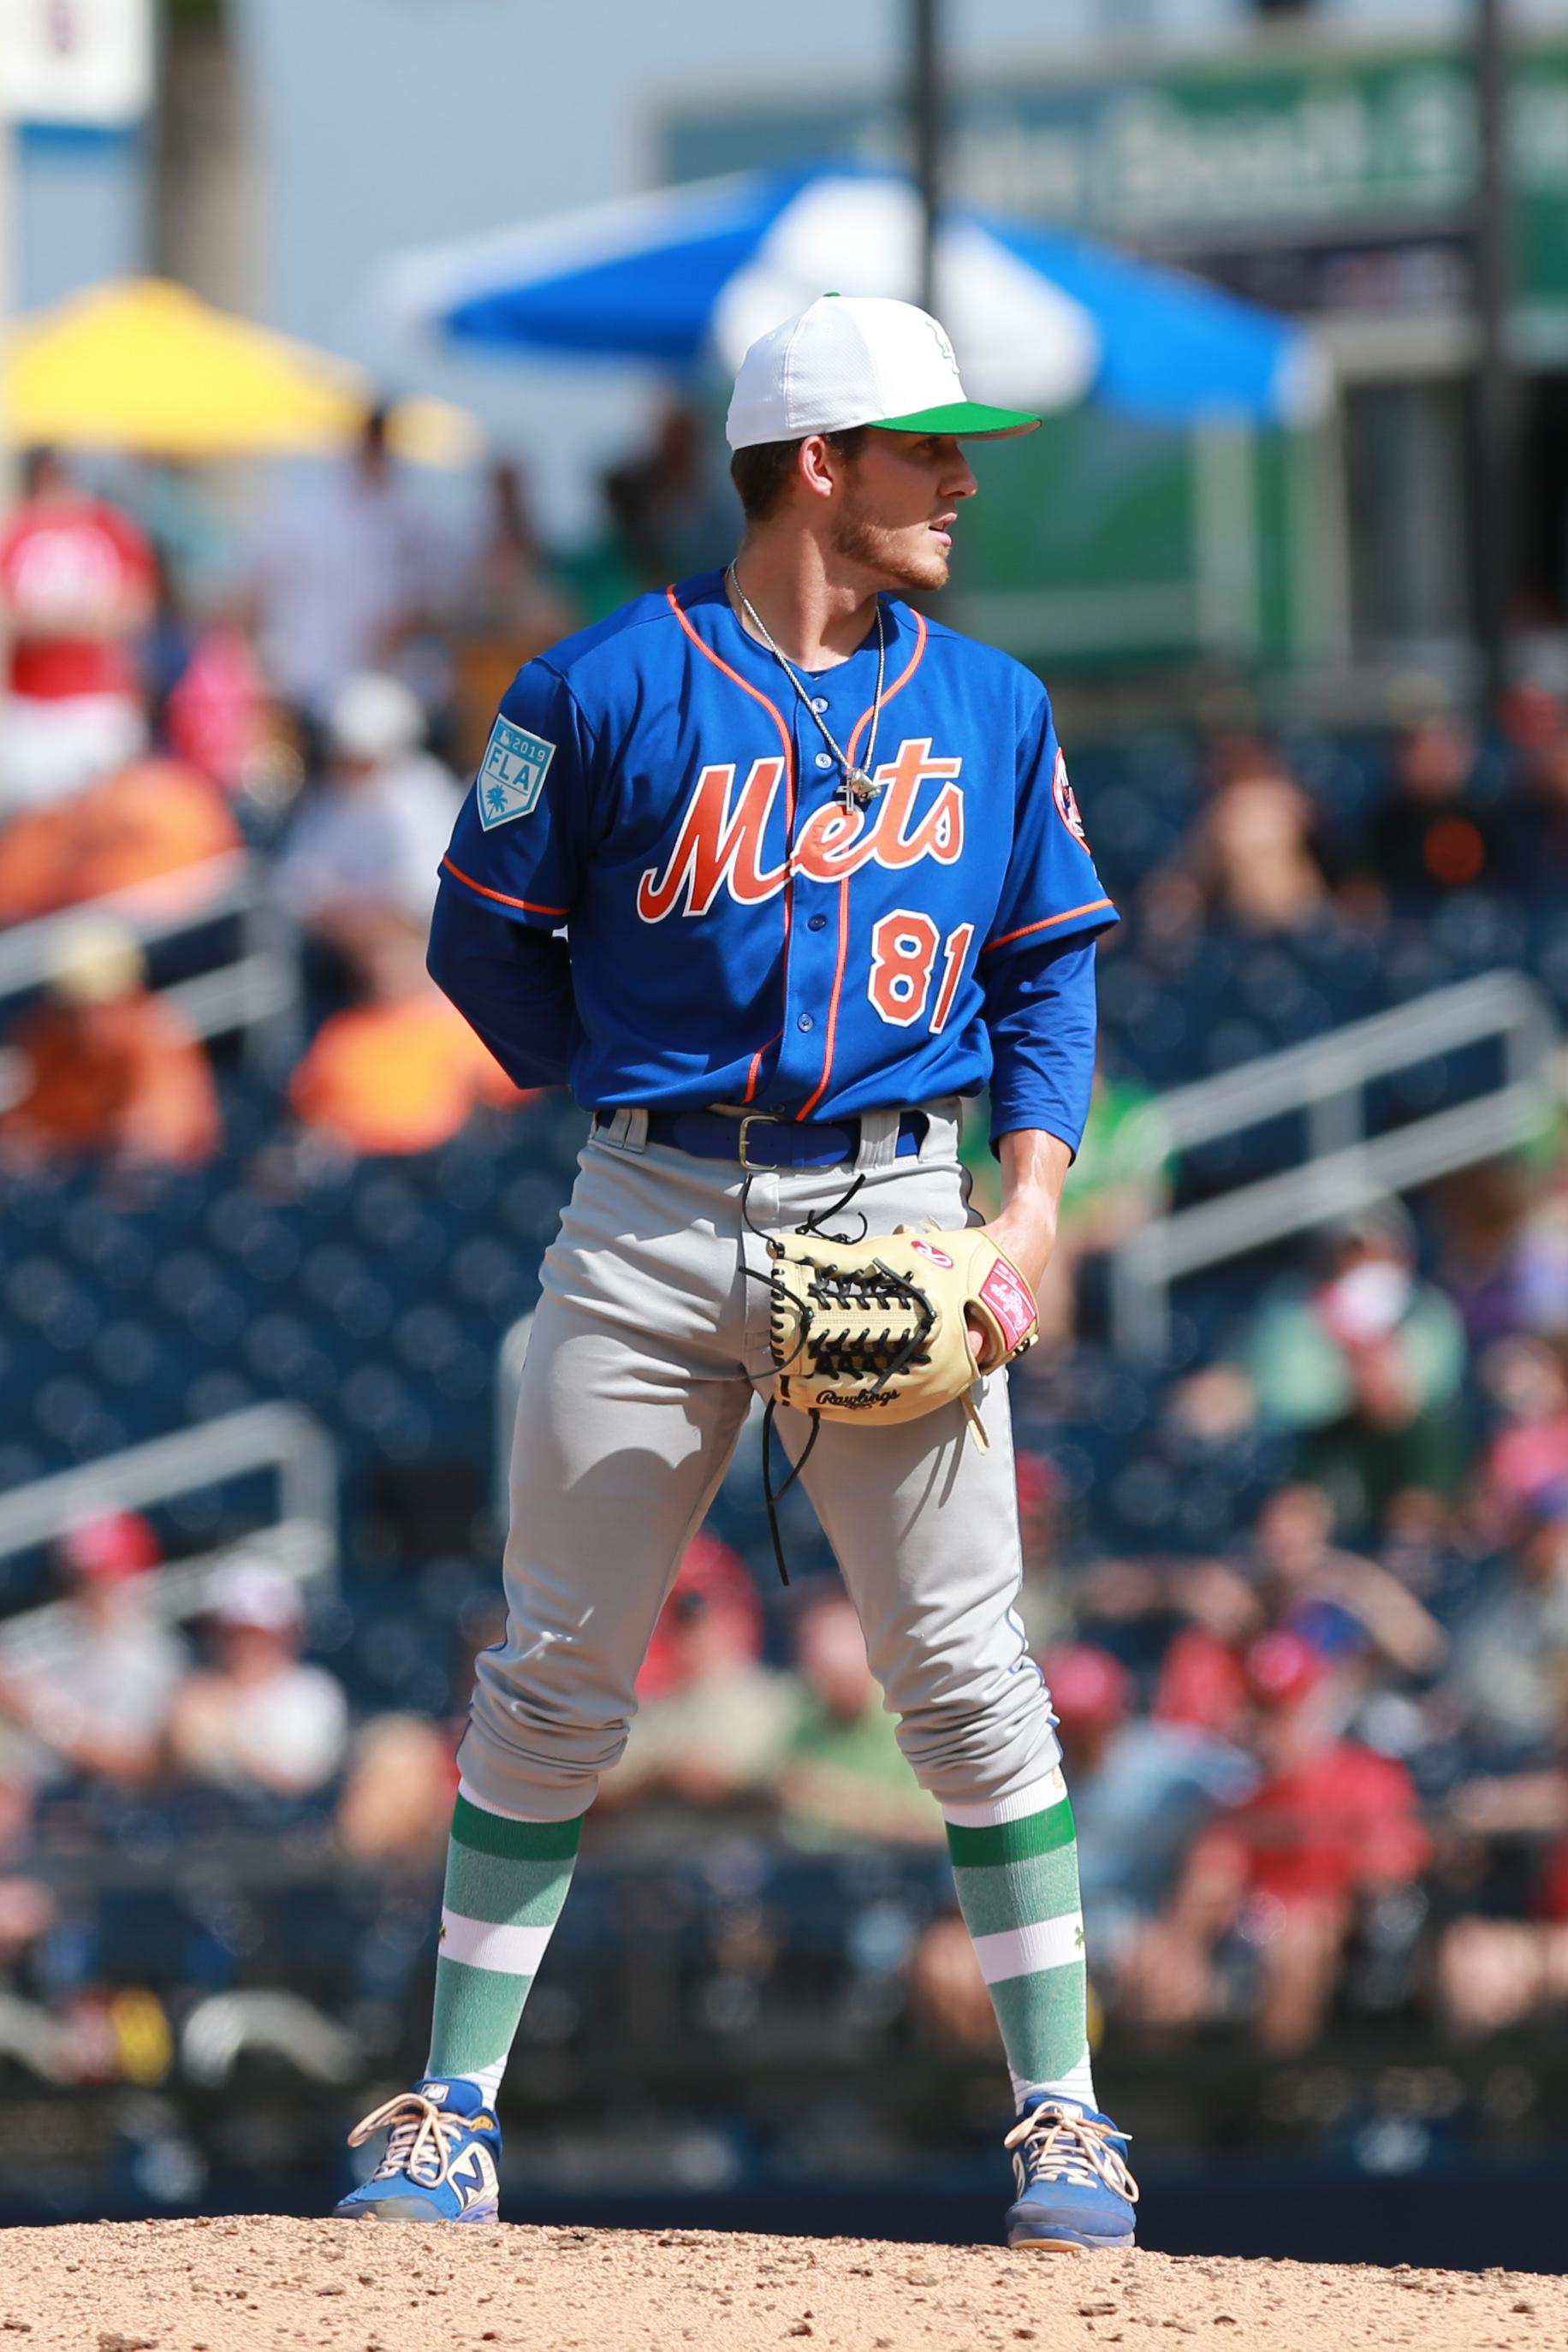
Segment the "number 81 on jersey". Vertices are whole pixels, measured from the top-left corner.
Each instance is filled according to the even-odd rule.
[[[872,961],[868,983],[868,999],[880,1018],[895,1026],[912,1026],[925,1015],[940,956],[943,970],[930,1022],[930,1034],[939,1034],[949,1019],[975,926],[962,923],[943,941],[936,922],[925,912],[897,909],[879,919],[871,933]]]

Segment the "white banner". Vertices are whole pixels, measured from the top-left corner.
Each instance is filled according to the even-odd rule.
[[[132,126],[147,113],[153,98],[153,0],[0,0],[0,108],[12,121],[27,124],[117,128]]]

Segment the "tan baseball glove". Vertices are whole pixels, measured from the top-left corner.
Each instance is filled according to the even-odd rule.
[[[986,1442],[971,1393],[980,1370],[968,1319],[972,1316],[991,1341],[989,1370],[1019,1356],[1039,1336],[1035,1301],[1021,1274],[979,1227],[955,1232],[899,1230],[894,1235],[839,1244],[812,1233],[770,1239],[771,1346],[776,1402],[833,1420],[890,1423],[919,1418],[954,1400],[963,1400],[979,1444]]]

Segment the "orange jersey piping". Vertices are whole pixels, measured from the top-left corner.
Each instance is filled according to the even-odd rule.
[[[487,898],[525,911],[558,919],[566,919],[570,908],[543,906],[512,896],[479,883],[462,872],[447,856],[442,861],[442,867],[468,887]]]
[[[988,954],[992,950],[1042,930],[1055,927],[1079,917],[1104,909],[1115,910],[1110,898],[1102,898],[1018,929],[987,942],[980,952]]]

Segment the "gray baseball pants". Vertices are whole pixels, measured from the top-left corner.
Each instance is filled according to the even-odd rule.
[[[958,1105],[932,1105],[919,1156],[894,1157],[895,1118],[874,1114],[852,1167],[754,1172],[646,1142],[646,1114],[625,1111],[586,1143],[558,1238],[548,1253],[521,1382],[510,1475],[510,1528],[505,1557],[508,1637],[479,1658],[471,1719],[458,1756],[463,1779],[481,1804],[534,1819],[570,1819],[584,1811],[626,1742],[637,1673],[685,1549],[721,1483],[769,1357],[767,1295],[763,1235],[787,1231],[836,1202],[857,1173],[866,1181],[828,1234],[885,1233],[931,1218],[952,1229],[973,1222],[958,1151]],[[802,1479],[839,1563],[906,1756],[922,1785],[943,1805],[983,1804],[1035,1785],[1060,1761],[1047,1696],[1016,1611],[1022,1565],[1005,1374],[984,1381],[980,1401],[991,1449],[976,1449],[958,1404],[895,1427],[824,1423]],[[796,1456],[810,1428],[805,1415],[780,1408],[777,1430]]]

